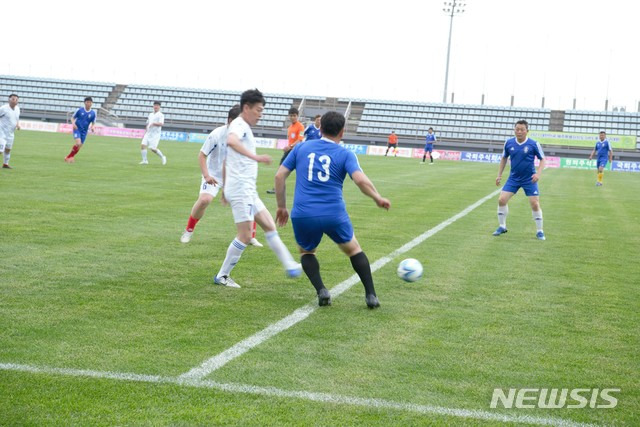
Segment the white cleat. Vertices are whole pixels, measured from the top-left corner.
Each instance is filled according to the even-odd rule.
[[[180,242],[183,243],[189,243],[192,237],[193,233],[193,231],[191,232],[185,230],[181,236],[180,238]]]
[[[166,155],[165,157],[163,154],[162,159],[162,165],[166,165],[167,161]]]
[[[139,163],[141,165],[147,165],[148,163],[149,162],[144,160]]]
[[[251,238],[249,245],[251,245],[255,247],[263,247],[263,243],[262,245],[256,238]]]
[[[236,282],[227,275],[224,275],[224,276],[217,277],[219,276],[214,277],[214,283],[218,285],[234,288],[242,288]]]

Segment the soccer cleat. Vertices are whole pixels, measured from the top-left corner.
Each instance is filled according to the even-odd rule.
[[[536,234],[536,238],[543,241],[546,240],[545,236],[543,232],[544,231],[538,231]]]
[[[191,232],[185,230],[181,236],[180,238],[180,242],[183,243],[189,243],[192,237],[193,233],[193,231]]]
[[[319,306],[327,306],[331,305],[331,296],[329,291],[325,288],[322,288],[318,293],[318,302]]]
[[[294,278],[299,277],[302,273],[302,267],[300,263],[296,263],[298,264],[295,264],[294,268],[290,268],[286,270],[286,273],[289,278]]]
[[[165,157],[163,154],[162,159],[162,165],[166,165],[167,161],[166,155]]]
[[[602,186],[602,183],[600,182],[596,182],[596,184],[594,185],[598,186]]]
[[[64,159],[66,163],[74,163],[75,159],[74,157],[65,157],[65,159]]]
[[[255,247],[263,247],[263,243],[262,245],[256,238],[251,238],[249,245],[251,245]]]
[[[7,164],[3,164],[2,167],[2,168],[9,169],[13,169],[12,167]]]
[[[266,193],[269,194],[275,194],[275,189],[269,189],[271,190],[266,190]]]
[[[240,285],[239,285],[232,279],[227,275],[225,275],[218,277],[219,276],[214,277],[214,283],[218,285],[234,288],[240,288]]]
[[[372,294],[367,294],[365,298],[366,302],[368,308],[373,309],[380,307],[380,304],[376,295]]]
[[[141,165],[147,165],[148,163],[148,161],[144,160],[139,163]]]
[[[502,234],[507,233],[508,230],[507,229],[500,226],[496,230],[492,235],[494,236],[498,236]]]

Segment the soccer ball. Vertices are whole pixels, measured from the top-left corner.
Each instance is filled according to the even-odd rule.
[[[423,266],[419,261],[415,259],[410,258],[402,261],[399,265],[397,271],[397,275],[403,280],[409,282],[414,282],[421,278],[423,273]]]

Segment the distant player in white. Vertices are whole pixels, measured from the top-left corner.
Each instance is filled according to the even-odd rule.
[[[20,109],[18,105],[19,97],[15,94],[11,94],[8,99],[8,103],[0,107],[0,151],[3,151],[4,156],[2,168],[11,169],[13,168],[9,166],[10,154],[14,139],[14,130],[20,130],[19,123]]]
[[[193,206],[187,225],[180,239],[181,243],[186,243],[190,242],[195,228],[198,222],[204,215],[207,208],[223,186],[223,164],[226,157],[226,153],[227,149],[226,145],[228,126],[233,120],[239,116],[241,110],[238,103],[229,110],[228,114],[227,123],[211,132],[204,143],[198,155],[199,164],[202,174],[199,197]],[[263,247],[255,238],[251,238],[250,244],[256,246]]]
[[[147,153],[147,147],[161,158],[163,166],[165,165],[167,160],[163,153],[158,149],[161,133],[161,129],[164,124],[164,116],[162,112],[160,112],[161,103],[158,101],[154,101],[153,108],[154,112],[149,114],[147,121],[146,132],[142,140],[141,149],[142,160],[139,164],[148,164]]]
[[[269,155],[256,155],[256,143],[250,126],[256,126],[261,117],[266,103],[262,94],[258,89],[244,91],[241,97],[241,112],[239,117],[232,121],[228,128],[227,145],[227,154],[223,176],[224,183],[224,196],[231,206],[234,219],[237,229],[237,235],[228,247],[225,259],[219,271],[214,278],[214,283],[225,286],[239,288],[238,284],[230,278],[230,272],[239,261],[244,250],[250,241],[254,219],[264,231],[269,247],[273,250],[285,269],[288,277],[296,277],[301,275],[302,271],[301,265],[295,262],[291,254],[282,241],[278,233],[272,216],[258,196],[256,186],[258,167],[258,162],[270,164],[272,160]]]

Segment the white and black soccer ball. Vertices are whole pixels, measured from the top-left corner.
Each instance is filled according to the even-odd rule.
[[[397,269],[397,275],[403,280],[407,282],[414,282],[418,280],[422,277],[423,271],[423,266],[418,260],[411,258],[401,261]]]

